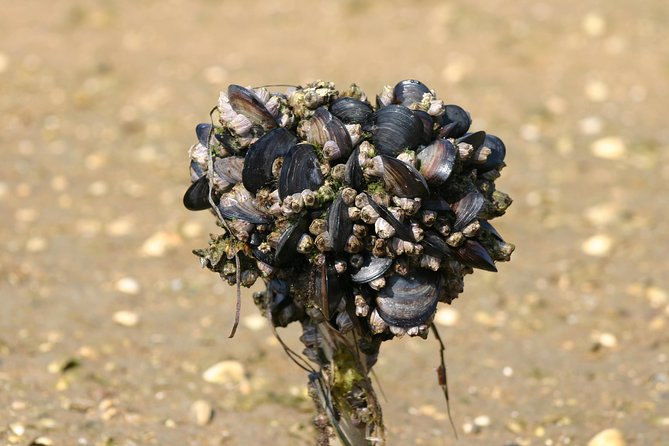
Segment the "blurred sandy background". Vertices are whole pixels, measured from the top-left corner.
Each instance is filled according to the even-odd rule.
[[[341,89],[356,81],[372,97],[386,84],[409,78],[420,78],[443,98],[472,112],[474,129],[484,129],[505,139],[508,165],[497,185],[516,200],[497,228],[518,250],[496,275],[481,271],[467,279],[465,294],[437,317],[447,344],[452,409],[461,440],[452,437],[435,373],[438,347],[432,340],[404,339],[385,344],[376,371],[387,397],[384,413],[391,445],[584,445],[605,429],[617,429],[608,445],[669,445],[669,306],[666,252],[669,241],[669,134],[666,109],[669,104],[669,10],[664,0],[628,1],[354,1],[57,1],[3,2],[0,20],[0,443],[14,445],[188,445],[311,444],[311,404],[304,396],[305,375],[284,356],[246,294],[241,327],[233,341],[226,338],[233,317],[234,291],[201,267],[190,249],[203,247],[215,226],[211,215],[183,210],[180,199],[189,182],[187,149],[195,139],[194,124],[203,121],[226,85],[297,84],[320,78],[335,81]],[[213,378],[203,373],[222,360],[227,368]],[[297,329],[281,331],[296,348]]]

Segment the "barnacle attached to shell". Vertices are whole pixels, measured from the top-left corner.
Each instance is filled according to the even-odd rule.
[[[340,93],[332,83],[319,81],[281,93],[232,85],[221,95],[211,123],[196,126],[197,143],[190,150],[192,183],[183,198],[188,210],[212,210],[224,232],[211,240],[208,248],[196,251],[204,264],[229,282],[249,286],[260,276],[269,287],[259,303],[277,327],[293,322],[326,321],[343,333],[357,326],[368,339],[386,340],[398,335],[426,336],[439,302],[449,303],[463,291],[463,277],[477,269],[497,271],[496,262],[509,260],[514,246],[504,241],[489,221],[504,214],[511,201],[507,195],[496,190],[495,182],[504,166],[506,150],[502,140],[481,130],[470,133],[471,117],[462,107],[439,100],[435,92],[417,80],[405,80],[383,89],[372,105],[356,85]]]

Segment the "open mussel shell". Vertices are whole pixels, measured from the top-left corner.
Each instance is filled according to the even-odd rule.
[[[284,128],[277,128],[265,134],[249,147],[245,156],[244,164],[242,172],[242,180],[246,189],[252,193],[256,193],[263,187],[271,185],[275,179],[272,173],[272,165],[277,158],[285,155],[297,142],[297,138],[289,131]]]
[[[393,90],[393,103],[408,106],[416,102],[421,102],[425,93],[430,93],[430,89],[424,84],[417,80],[409,79],[407,80],[403,80],[396,84]]]
[[[461,107],[453,104],[449,104],[444,107],[444,112],[440,118],[440,126],[445,127],[452,124],[452,128],[449,133],[449,137],[458,138],[466,134],[471,125],[472,121],[469,113]]]
[[[486,136],[486,131],[478,131],[476,132],[467,134],[457,139],[456,138],[456,143],[466,143],[471,145],[474,149],[478,149],[484,144]]]
[[[212,125],[208,123],[201,123],[197,125],[195,130],[199,143],[208,148],[209,141],[211,134],[212,129]]]
[[[305,136],[308,142],[318,145],[322,147],[329,141],[333,141],[339,149],[339,154],[330,157],[332,159],[347,158],[350,154],[353,148],[350,136],[344,124],[324,107],[319,107],[314,113],[306,127],[307,131]]]
[[[330,112],[345,124],[364,124],[373,112],[372,106],[367,103],[351,97],[341,97],[332,102],[330,106]]]
[[[471,192],[452,205],[452,208],[456,217],[454,224],[455,231],[458,231],[462,229],[470,223],[476,218],[483,207],[485,200],[484,196],[478,192]]]
[[[367,194],[368,202],[376,212],[394,228],[396,232],[396,236],[404,240],[414,242],[415,239],[411,230],[410,226],[405,224],[400,221],[384,206],[375,202],[369,194]]]
[[[427,197],[429,194],[429,188],[425,179],[414,167],[394,157],[385,155],[380,155],[383,165],[383,179],[386,186],[391,193],[397,196],[406,198]]]
[[[287,196],[309,189],[315,191],[322,185],[324,181],[319,162],[315,149],[311,144],[305,143],[301,143],[292,147],[285,156],[281,170],[278,190],[281,201]]]
[[[192,183],[183,196],[183,204],[188,210],[195,211],[210,209],[209,196],[209,182],[206,176],[199,177],[199,179]]]
[[[414,115],[419,118],[423,126],[423,131],[421,140],[421,144],[427,144],[431,142],[433,138],[434,120],[431,115],[426,112],[422,110],[413,110]]]
[[[371,121],[372,141],[376,149],[382,154],[396,156],[403,151],[407,149],[415,149],[421,142],[423,138],[424,128],[423,122],[408,108],[402,105],[388,105],[374,112],[370,117]]]
[[[436,309],[441,281],[439,273],[425,270],[417,270],[407,276],[393,275],[387,278],[385,287],[380,290],[376,300],[379,315],[388,325],[404,328],[409,328],[426,324],[433,315]]]
[[[297,253],[297,246],[300,239],[308,227],[305,219],[301,218],[287,227],[282,234],[279,239],[274,256],[274,266],[282,266],[288,264],[292,260],[294,260]]]
[[[456,257],[463,263],[471,267],[493,272],[498,272],[494,262],[494,261],[486,249],[480,242],[471,239],[467,239],[464,244],[455,250]]]
[[[344,179],[345,183],[357,190],[359,190],[363,183],[364,178],[362,169],[359,163],[359,148],[356,148],[351,155],[347,161],[345,167],[345,175]]]
[[[348,212],[348,207],[343,200],[340,193],[330,206],[327,215],[327,221],[328,231],[332,237],[333,251],[336,253],[343,253],[347,240],[352,231],[353,223]]]
[[[351,275],[351,280],[355,283],[361,284],[362,283],[367,283],[383,276],[390,268],[392,266],[393,260],[387,257],[383,257],[369,256],[361,268],[356,273]]]
[[[234,111],[247,117],[252,123],[261,127],[265,130],[269,130],[278,126],[272,114],[267,109],[264,104],[253,91],[237,85],[233,84],[228,87],[228,97],[231,106]]]
[[[496,136],[487,133],[483,145],[483,146],[489,148],[491,151],[486,160],[482,165],[477,166],[477,170],[481,173],[491,170],[498,167],[503,163],[506,153],[506,148],[501,139]]]
[[[444,184],[449,178],[452,172],[456,157],[456,149],[450,141],[445,139],[438,139],[418,153],[417,157],[420,162],[420,172],[429,184],[438,186]]]

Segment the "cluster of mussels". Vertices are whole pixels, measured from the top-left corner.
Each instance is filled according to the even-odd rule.
[[[463,277],[475,268],[496,272],[495,261],[508,261],[514,247],[505,241],[488,221],[503,214],[512,200],[494,187],[504,165],[505,146],[499,138],[481,131],[469,133],[470,114],[457,105],[445,104],[424,84],[415,80],[403,80],[393,87],[387,85],[372,104],[355,84],[340,93],[332,83],[319,81],[281,93],[232,85],[220,97],[211,123],[196,126],[198,142],[190,150],[192,183],[184,197],[184,204],[191,210],[211,209],[224,233],[213,236],[207,249],[196,250],[203,264],[231,283],[249,287],[261,276],[269,285],[260,298],[276,327],[307,318],[326,320],[343,333],[357,326],[384,339],[405,334],[425,337],[439,301],[449,303],[463,291]]]

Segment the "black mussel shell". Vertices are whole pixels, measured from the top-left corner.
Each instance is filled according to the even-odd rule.
[[[481,219],[479,222],[481,226],[481,229],[489,233],[500,241],[504,242],[503,238],[492,224],[490,224],[487,220]]]
[[[272,165],[276,158],[283,156],[296,144],[297,138],[289,131],[284,128],[277,128],[265,134],[250,146],[245,156],[244,165],[242,172],[242,179],[244,186],[249,192],[256,193],[263,187],[271,185],[275,181],[272,171]]]
[[[307,222],[302,218],[286,228],[280,237],[277,246],[274,256],[274,265],[278,266],[282,266],[295,259],[297,252],[297,244],[307,228]]]
[[[214,171],[218,176],[226,182],[232,185],[240,183],[242,180],[242,176],[244,161],[244,157],[231,156],[221,158],[217,158],[213,164]]]
[[[219,142],[224,149],[230,152],[239,153],[242,149],[241,145],[236,136],[227,128],[221,129],[215,129],[214,134],[215,139]]]
[[[417,157],[420,162],[420,172],[430,185],[443,185],[448,179],[452,172],[456,157],[456,149],[450,141],[445,139],[438,139],[418,153]]]
[[[396,236],[404,240],[414,242],[415,240],[412,232],[410,227],[397,219],[386,207],[375,202],[372,197],[367,194],[369,204],[371,205],[374,210],[378,213],[380,217],[387,221],[396,231]]]
[[[491,256],[482,244],[475,240],[467,239],[464,244],[455,250],[456,257],[463,263],[471,267],[493,272],[497,272],[497,269]]]
[[[343,200],[341,194],[339,194],[329,207],[327,215],[327,221],[328,231],[331,235],[333,246],[333,251],[336,253],[343,253],[347,240],[351,233],[353,225],[353,223],[348,214],[348,207]]]
[[[422,110],[413,110],[414,115],[418,117],[423,125],[423,132],[421,140],[421,144],[428,144],[432,141],[432,137],[434,128],[434,121],[431,115],[426,112]]]
[[[252,252],[253,256],[258,260],[268,265],[274,265],[275,263],[274,256],[272,252],[267,252],[263,251],[256,246],[252,246]]]
[[[340,150],[340,154],[331,159],[347,158],[350,154],[353,148],[350,136],[344,124],[325,107],[319,107],[310,119],[310,124],[308,133],[306,136],[308,142],[322,146],[328,141],[334,141]]]
[[[416,102],[421,102],[425,93],[430,93],[430,89],[421,82],[417,80],[410,79],[401,81],[393,88],[393,103],[400,104],[408,106]]]
[[[270,310],[271,319],[274,326],[285,327],[292,322],[299,320],[303,317],[303,310],[295,304],[289,293],[290,284],[283,280],[274,279],[269,282],[266,293],[269,295],[270,301],[267,308]]]
[[[449,137],[458,138],[466,134],[472,122],[470,114],[460,106],[452,104],[444,106],[444,112],[440,118],[440,125],[443,127],[453,124],[453,127],[450,133]]]
[[[328,261],[326,264],[320,267],[314,267],[314,272],[316,276],[314,279],[316,301],[321,303],[323,309],[327,303],[328,316],[332,318],[342,298],[346,297],[349,287],[349,283],[347,279],[341,275],[337,274],[332,262]]]
[[[476,218],[483,207],[485,200],[484,196],[478,192],[470,192],[458,201],[453,204],[452,208],[456,217],[454,224],[454,229],[459,232]]]
[[[439,274],[433,271],[421,270],[416,270],[413,274],[405,276],[393,275],[387,278],[385,287],[380,290],[376,300],[378,314],[388,325],[404,328],[409,328],[425,324],[435,312],[438,301],[439,289],[441,281]]]
[[[382,154],[396,156],[403,151],[407,149],[414,149],[421,143],[424,132],[424,126],[422,121],[407,107],[400,105],[388,105],[374,112],[370,117],[371,121],[372,141],[376,149]]]
[[[212,128],[212,125],[208,123],[201,123],[197,125],[195,130],[199,143],[206,147],[208,147],[210,137]]]
[[[265,130],[269,130],[277,127],[276,121],[272,115],[267,109],[263,103],[256,95],[253,91],[240,86],[232,84],[228,88],[228,96],[231,106],[234,111],[247,117],[253,124],[261,126]]]
[[[415,198],[419,197],[423,198],[429,196],[429,188],[425,179],[414,167],[396,158],[385,155],[380,155],[383,163],[383,179],[386,186],[393,194],[399,197],[411,198]]]
[[[206,170],[203,169],[201,165],[194,160],[191,160],[190,164],[190,168],[191,180],[193,182],[197,181],[198,179],[206,175]]]
[[[424,233],[424,237],[420,244],[424,247],[424,253],[435,257],[452,257],[452,250],[446,243],[442,236],[432,231],[427,231]]]
[[[210,208],[209,197],[209,182],[207,176],[202,176],[197,181],[193,182],[184,194],[183,201],[184,206],[189,210],[194,211],[205,210]]]
[[[237,219],[249,222],[255,224],[268,224],[272,222],[271,216],[258,209],[251,200],[248,200],[240,202],[229,196],[225,196],[221,201],[219,205],[219,210],[222,216],[227,220],[233,220]]]
[[[434,196],[422,201],[421,209],[442,212],[452,213],[451,205],[443,198]]]
[[[393,259],[386,257],[381,257],[371,256],[367,258],[366,257],[364,265],[356,273],[351,275],[351,280],[355,283],[367,283],[381,277],[389,270],[392,265]]]
[[[359,163],[359,148],[356,148],[351,155],[347,161],[345,168],[345,175],[344,180],[346,184],[357,190],[361,188],[364,178],[362,169]]]
[[[319,162],[315,149],[311,144],[305,143],[301,143],[292,147],[285,156],[280,175],[278,191],[280,199],[283,200],[286,196],[303,191],[307,189],[315,191],[322,185],[324,181]]]
[[[454,129],[457,127],[456,123],[450,123],[439,130],[437,137],[438,139],[447,138],[453,138]]]
[[[475,149],[479,148],[483,145],[485,141],[486,135],[485,131],[479,131],[467,134],[457,139],[456,138],[456,143],[461,143],[461,142],[469,144]]]
[[[489,148],[491,152],[485,162],[481,165],[477,166],[477,170],[481,173],[494,169],[501,165],[505,159],[506,150],[505,146],[501,139],[496,136],[489,134],[487,134],[484,141],[483,146]]]
[[[330,106],[330,112],[344,123],[347,124],[362,124],[366,122],[368,118],[373,112],[372,106],[367,103],[351,97],[341,97],[332,102]]]

